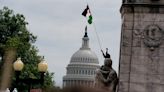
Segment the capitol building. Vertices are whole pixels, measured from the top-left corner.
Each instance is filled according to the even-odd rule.
[[[65,76],[63,78],[63,87],[79,86],[83,86],[84,85],[88,87],[92,87],[94,86],[95,74],[96,68],[97,70],[100,66],[99,67],[99,62],[97,57],[95,53],[93,52],[89,46],[89,38],[87,32],[87,28],[85,31],[84,37],[82,39],[82,47],[72,55],[70,62],[66,68],[67,71]]]

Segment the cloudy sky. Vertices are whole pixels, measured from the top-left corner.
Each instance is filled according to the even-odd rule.
[[[66,73],[66,69],[65,69],[67,65],[70,61],[71,56],[81,47],[82,38],[84,34],[85,26],[88,25],[88,29],[88,34],[90,38],[90,46],[92,50],[96,53],[99,59],[100,65],[104,64],[103,63],[103,58],[101,54],[100,49],[96,35],[93,25],[89,25],[87,24],[86,20],[81,14],[86,7],[87,3],[89,4],[93,16],[93,20],[95,24],[96,30],[100,38],[101,44],[103,49],[107,48],[108,46],[110,54],[113,60],[113,66],[116,71],[118,70],[119,52],[120,43],[121,25],[121,19],[119,11],[121,4],[121,0],[0,0],[0,8],[1,10],[3,6],[7,6],[15,11],[15,13],[19,13],[23,14],[26,18],[26,21],[29,23],[28,28],[30,32],[31,32],[38,37],[37,41],[35,44],[38,48],[40,52],[39,53],[40,55],[44,55],[47,62],[49,66],[49,71],[55,73],[54,78],[55,81],[57,86],[61,86],[62,84],[62,78],[65,74]]]

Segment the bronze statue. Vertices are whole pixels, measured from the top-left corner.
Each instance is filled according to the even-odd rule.
[[[107,48],[106,55],[103,53],[104,58],[105,56],[104,65],[100,67],[101,68],[97,70],[96,74],[95,83],[95,87],[102,89],[109,92],[114,92],[116,91],[116,87],[118,83],[118,79],[117,74],[113,68],[112,67],[112,61],[110,57],[109,58],[110,54],[108,53],[108,49]]]

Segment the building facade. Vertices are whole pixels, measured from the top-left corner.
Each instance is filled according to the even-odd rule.
[[[164,37],[164,0],[123,0],[122,6],[120,12],[121,10],[122,20],[121,41],[120,52],[119,73],[119,81],[118,92],[164,92],[164,41],[163,43]]]
[[[89,38],[87,32],[87,31],[86,29],[84,37],[82,39],[82,47],[76,52],[72,55],[70,62],[66,68],[67,71],[65,76],[63,78],[63,87],[82,86],[92,87],[94,86],[95,74],[96,69],[99,68],[99,62],[97,57],[95,53],[90,49],[89,44]]]

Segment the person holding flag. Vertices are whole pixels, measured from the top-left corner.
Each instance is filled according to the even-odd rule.
[[[106,58],[110,58],[110,54],[108,52],[108,48],[106,48],[106,53],[104,53],[101,47],[100,39],[96,30],[96,28],[95,23],[94,25],[92,16],[91,11],[88,4],[87,5],[87,6],[82,13],[83,16],[87,18],[87,20],[88,24],[92,24],[93,23],[94,28],[95,30],[94,30],[96,34],[99,45],[101,51],[105,59]],[[86,26],[86,28],[87,28],[87,27]]]

